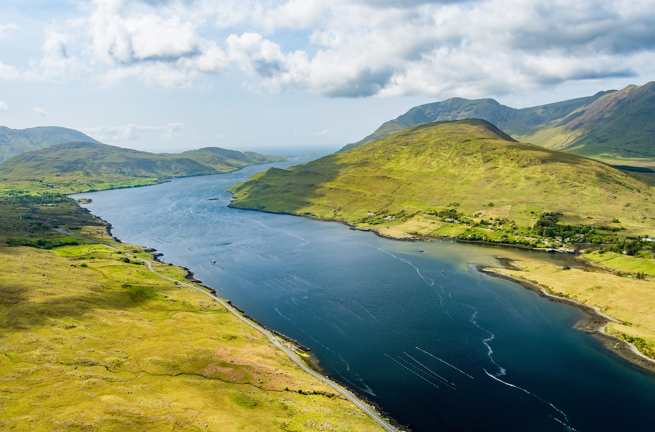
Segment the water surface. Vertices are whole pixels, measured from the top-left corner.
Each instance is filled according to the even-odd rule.
[[[541,260],[553,260],[547,253],[443,241],[416,243],[387,240],[334,223],[319,222],[297,217],[227,208],[231,196],[225,189],[272,165],[262,165],[223,175],[181,179],[150,187],[80,194],[94,201],[85,207],[114,225],[113,234],[126,242],[154,247],[164,254],[162,260],[191,268],[197,277],[258,321],[293,338],[312,349],[329,375],[371,400],[413,431],[590,431],[652,430],[652,410],[655,405],[655,379],[603,349],[598,340],[571,328],[584,315],[576,309],[548,301],[512,283],[487,277],[475,271],[471,263],[494,264],[495,256],[508,253]],[[273,166],[283,167],[298,163],[294,160]]]

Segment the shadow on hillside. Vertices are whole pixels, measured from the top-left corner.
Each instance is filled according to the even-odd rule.
[[[340,162],[338,154],[332,154],[310,162],[285,169],[271,168],[258,178],[251,180],[233,189],[237,201],[229,205],[234,208],[255,210],[276,213],[288,213],[304,215],[312,215],[306,209],[326,198],[324,191],[327,184],[338,178],[342,170],[356,166],[352,164]]]
[[[52,320],[58,320],[68,318],[80,320],[94,316],[101,317],[104,311],[119,315],[130,316],[152,299],[162,300],[161,296],[173,291],[177,292],[179,288],[172,285],[168,286],[150,288],[146,285],[136,285],[128,287],[102,288],[89,288],[89,292],[72,295],[59,295],[57,286],[47,286],[35,288],[33,284],[29,284],[30,288],[26,288],[26,284],[15,283],[0,285],[0,325],[7,331],[28,329],[37,326],[52,325]],[[150,302],[147,308],[157,310],[156,303]],[[169,310],[168,306],[161,301],[161,310]]]

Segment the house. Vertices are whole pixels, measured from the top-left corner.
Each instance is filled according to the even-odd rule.
[[[556,241],[560,242],[562,241],[562,237],[560,236],[556,236],[555,239]]]
[[[584,238],[584,234],[575,234],[575,237],[580,238]]]

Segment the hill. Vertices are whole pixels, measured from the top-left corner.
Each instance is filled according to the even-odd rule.
[[[81,142],[71,142],[20,154],[0,164],[0,178],[4,183],[2,189],[26,189],[56,187],[61,192],[69,193],[93,189],[97,190],[120,187],[152,184],[172,178],[189,176],[214,174],[230,172],[252,164],[275,162],[285,159],[279,156],[267,156],[249,152],[245,153],[217,148],[206,148],[175,154],[154,154],[97,143]]]
[[[23,129],[11,129],[0,125],[0,162],[1,162],[26,151],[35,150],[58,144],[75,141],[80,141],[98,143],[96,140],[76,130],[60,127],[51,126],[47,127],[38,127]]]
[[[342,220],[395,237],[407,237],[415,234],[460,235],[476,238],[480,236],[491,239],[502,238],[508,243],[549,233],[534,228],[537,222],[542,226],[560,224],[601,227],[608,232],[645,233],[653,227],[652,210],[652,187],[622,171],[597,161],[516,141],[485,120],[470,119],[417,125],[377,141],[285,170],[270,169],[231,189],[236,199],[232,207],[315,216],[321,218]],[[491,218],[503,229],[487,229],[479,224],[488,224]],[[551,222],[541,220],[552,216]]]
[[[477,118],[489,121],[518,140],[589,157],[610,159],[625,158],[655,158],[655,126],[651,120],[655,112],[655,81],[641,86],[629,86],[622,90],[601,92],[593,96],[528,108],[518,109],[505,106],[492,99],[469,100],[460,98],[452,98],[445,101],[415,107],[396,119],[385,123],[372,134],[358,142],[345,146],[342,151],[379,139],[409,127],[428,122]]]

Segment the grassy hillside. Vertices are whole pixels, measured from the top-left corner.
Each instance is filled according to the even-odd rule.
[[[80,141],[98,143],[94,139],[76,130],[59,127],[37,127],[25,129],[11,129],[0,125],[0,162],[1,162],[26,151],[35,150],[58,144],[75,141]]]
[[[396,119],[385,123],[372,134],[358,142],[345,146],[341,152],[384,137],[408,127],[429,122],[477,118],[486,120],[510,134],[515,139],[553,149],[610,161],[615,164],[635,166],[631,160],[635,158],[655,160],[655,125],[652,120],[655,115],[655,81],[641,86],[631,85],[619,91],[601,92],[593,96],[528,108],[516,109],[502,105],[492,99],[469,100],[460,98],[452,98],[445,101],[415,107]]]
[[[483,119],[495,125],[513,136],[522,136],[537,127],[562,118],[579,108],[588,104],[607,93],[602,92],[590,97],[580,98],[551,104],[521,109],[516,109],[503,105],[492,99],[485,99],[471,100],[460,98],[451,98],[444,101],[417,106],[395,119],[385,123],[372,134],[358,142],[345,146],[341,152],[390,135],[408,127],[430,122],[460,120],[471,118]]]
[[[329,430],[338,431],[380,431],[380,427],[349,401],[336,394],[332,388],[304,372],[265,337],[202,293],[149,272],[134,256],[149,260],[156,271],[178,281],[183,281],[185,270],[156,262],[138,246],[114,242],[107,233],[106,224],[79,208],[71,199],[60,195],[0,198],[0,429],[7,430],[51,431],[72,430],[281,431]],[[48,226],[59,226],[77,234],[113,246],[117,251],[51,230]]]
[[[63,193],[71,193],[86,190],[100,190],[110,188],[153,184],[170,178],[230,172],[248,165],[280,161],[285,159],[279,156],[266,156],[250,152],[245,153],[217,148],[206,148],[184,152],[179,154],[154,154],[97,143],[71,142],[21,154],[0,164],[0,194],[18,190],[36,192],[54,188]]]
[[[610,158],[655,158],[655,125],[652,120],[655,116],[655,81],[641,86],[629,86],[620,91],[604,95],[596,100],[573,111],[568,115],[518,136],[521,140],[552,148],[586,156]]]
[[[590,232],[576,231],[578,225],[596,227],[598,234],[645,235],[655,227],[652,187],[640,180],[598,161],[517,142],[486,121],[472,119],[417,125],[377,141],[285,170],[275,169],[254,176],[247,182],[231,188],[236,200],[234,207],[341,219],[396,237],[405,237],[420,234],[452,235],[467,238],[502,239],[509,243],[520,237],[534,237],[534,227],[554,238],[560,224],[568,226],[567,237],[579,233],[591,236]]]

